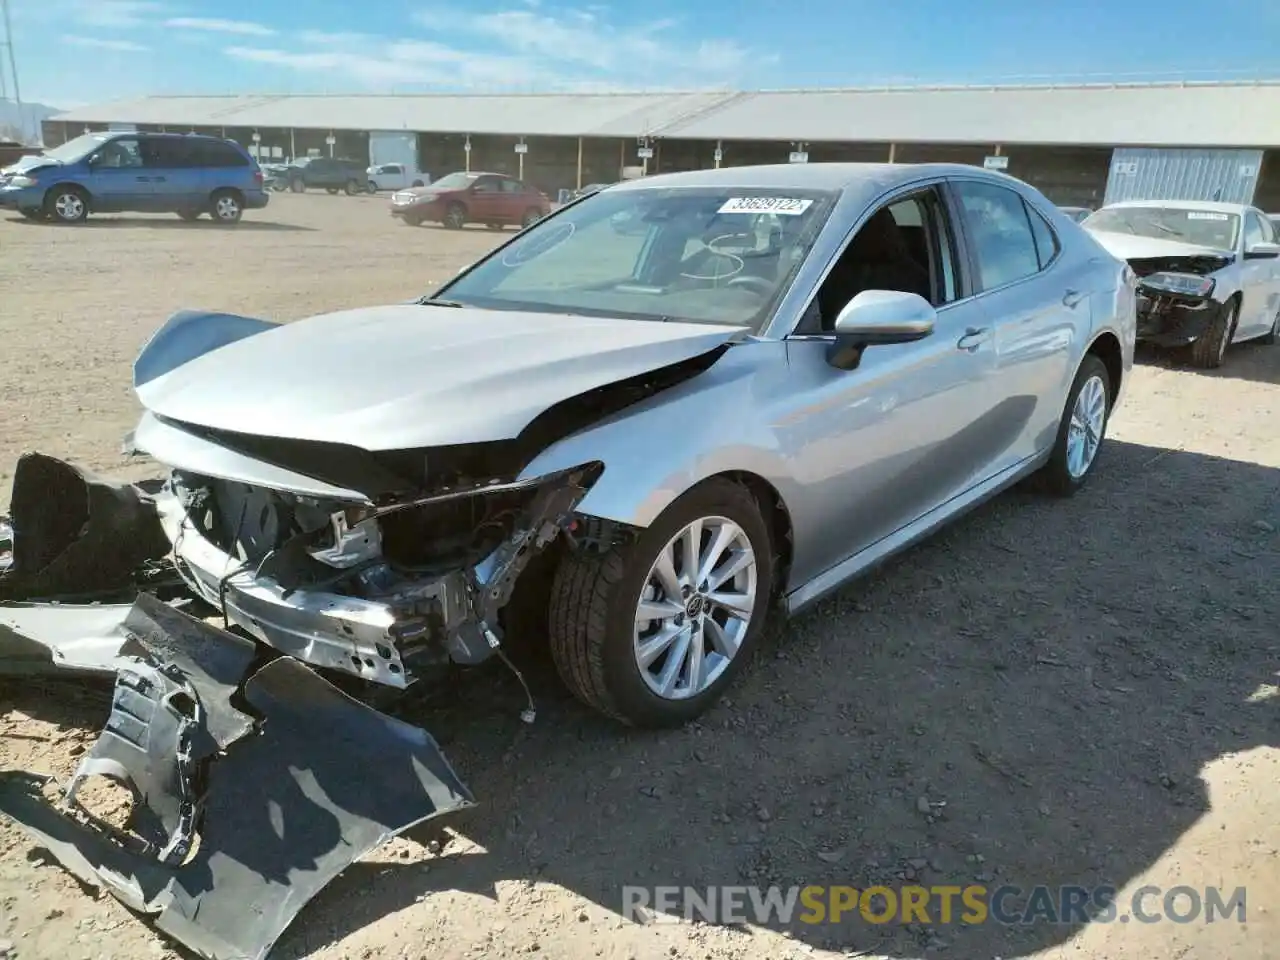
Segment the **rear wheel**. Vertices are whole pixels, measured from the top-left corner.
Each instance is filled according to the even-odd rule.
[[[698,486],[674,502],[632,542],[601,553],[573,552],[563,556],[553,583],[549,620],[551,653],[560,676],[572,692],[586,704],[631,726],[668,727],[687,723],[708,709],[722,694],[749,655],[762,630],[772,587],[773,568],[771,540],[758,503],[746,487],[719,477]]]
[[[290,182],[290,190],[295,193],[301,193],[305,192],[306,188],[304,181],[300,178],[296,178]]]
[[[467,221],[467,209],[463,204],[454,202],[448,206],[443,222],[444,226],[450,229],[462,229],[465,225]]]
[[[81,223],[87,218],[89,210],[88,195],[77,186],[58,186],[49,191],[46,196],[44,210],[45,215],[56,222],[67,224]]]
[[[530,208],[524,215],[521,224],[522,228],[527,228],[539,220],[542,216],[541,211],[535,208]]]
[[[1190,346],[1188,354],[1191,365],[1201,369],[1215,369],[1221,367],[1225,358],[1225,354],[1234,333],[1239,310],[1239,302],[1233,298],[1218,314],[1205,333]]]
[[[412,183],[411,186],[416,188],[421,187],[425,185],[423,181],[419,179],[415,179]]]
[[[1083,360],[1070,391],[1050,459],[1034,478],[1044,492],[1061,497],[1069,497],[1082,487],[1092,473],[1100,453],[1109,419],[1113,388],[1107,368],[1099,357],[1089,353]]]
[[[348,180],[346,183],[344,188],[346,195],[353,196],[361,192],[360,184],[355,180]]]
[[[1264,344],[1271,345],[1280,340],[1280,312],[1278,312],[1269,331],[1260,338],[1260,342]]]
[[[370,194],[376,194],[378,190],[377,184],[373,181],[368,181],[367,186],[367,192]]]
[[[235,190],[218,190],[211,197],[211,211],[215,222],[227,225],[238,223],[242,217],[243,209],[242,198]]]

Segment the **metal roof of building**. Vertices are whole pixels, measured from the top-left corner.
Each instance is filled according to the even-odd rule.
[[[72,110],[51,119],[76,123],[119,123],[337,130],[406,130],[426,132],[544,136],[623,137],[651,136],[672,123],[695,116],[733,95],[720,92],[683,93],[458,95],[419,95],[153,97],[108,103]]]
[[[710,140],[1174,146],[1280,146],[1280,82],[1259,82],[990,87],[931,87],[743,92],[432,95],[152,97],[108,103],[69,111],[51,119],[77,123],[119,123],[340,130],[399,130],[523,136],[652,137]]]
[[[674,123],[662,132],[664,137],[696,139],[885,142],[1169,146],[1280,146],[1280,82],[1257,83],[1092,85],[1068,87],[958,87],[762,92],[743,96],[691,121]]]

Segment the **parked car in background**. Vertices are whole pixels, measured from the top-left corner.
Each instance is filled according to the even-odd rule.
[[[1127,262],[1139,278],[1138,339],[1161,347],[1182,348],[1193,365],[1202,368],[1220,367],[1229,344],[1256,339],[1273,344],[1280,336],[1280,237],[1275,224],[1256,207],[1218,202],[1166,201],[1131,201],[1104,206],[1081,224],[1113,255]]]
[[[1078,223],[1090,216],[1093,212],[1090,208],[1075,206],[1060,206],[1059,209],[1070,219]]]
[[[479,172],[455,172],[427,186],[398,191],[391,198],[390,214],[413,226],[426,222],[436,222],[453,229],[459,229],[469,223],[481,223],[497,230],[508,225],[528,226],[551,212],[551,202],[545,194],[524,182],[502,174]]]
[[[29,219],[48,219],[63,223],[81,223],[91,213],[130,212],[170,212],[192,222],[207,212],[217,223],[236,224],[245,210],[265,207],[269,200],[262,171],[249,153],[236,142],[200,134],[87,133],[34,157],[25,157],[0,185],[0,208],[16,210]]]
[[[298,159],[288,167],[282,177],[292,192],[303,192],[310,188],[324,189],[331,194],[342,192],[352,195],[367,192],[366,164],[355,160],[319,157]]]
[[[422,187],[431,183],[430,175],[403,164],[391,163],[367,167],[368,189],[370,193],[387,190],[398,190],[411,187]]]
[[[149,340],[134,364],[136,392],[144,411],[128,448],[169,466],[170,481],[155,507],[185,585],[262,643],[314,664],[400,690],[455,663],[473,665],[501,653],[509,600],[522,590],[529,616],[546,623],[551,657],[572,693],[607,716],[642,727],[688,723],[718,699],[757,645],[771,604],[794,613],[1027,476],[1056,497],[1076,494],[1095,472],[1110,417],[1132,366],[1135,322],[1132,274],[1034,190],[1011,178],[956,164],[892,166],[826,163],[759,166],[654,176],[593,195],[536,223],[416,302],[363,307],[285,323],[212,313],[178,313]],[[445,196],[471,197],[476,175],[451,175]],[[648,227],[643,235],[618,234],[610,224],[621,214]]]

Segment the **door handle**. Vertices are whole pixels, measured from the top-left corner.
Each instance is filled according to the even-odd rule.
[[[990,328],[968,328],[965,333],[957,342],[957,347],[962,350],[973,352],[977,350],[980,345],[991,339],[992,333]]]
[[[1069,308],[1074,308],[1085,298],[1085,294],[1072,289],[1066,290],[1062,299],[1062,303]]]
[[[150,182],[151,178],[146,176],[137,176],[136,179],[139,182]]]

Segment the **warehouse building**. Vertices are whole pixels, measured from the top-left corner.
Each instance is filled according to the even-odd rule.
[[[1106,201],[1147,197],[1254,202],[1268,210],[1280,210],[1280,82],[880,88],[745,92],[472,95],[256,96],[163,96],[108,103],[70,111],[45,122],[45,143],[55,145],[88,130],[123,129],[212,133],[234,139],[257,151],[262,161],[329,154],[374,163],[407,163],[436,177],[457,170],[483,170],[517,175],[554,196],[560,191],[650,173],[772,162],[871,161],[952,161],[1000,168],[1034,185],[1058,204],[1096,206]]]

